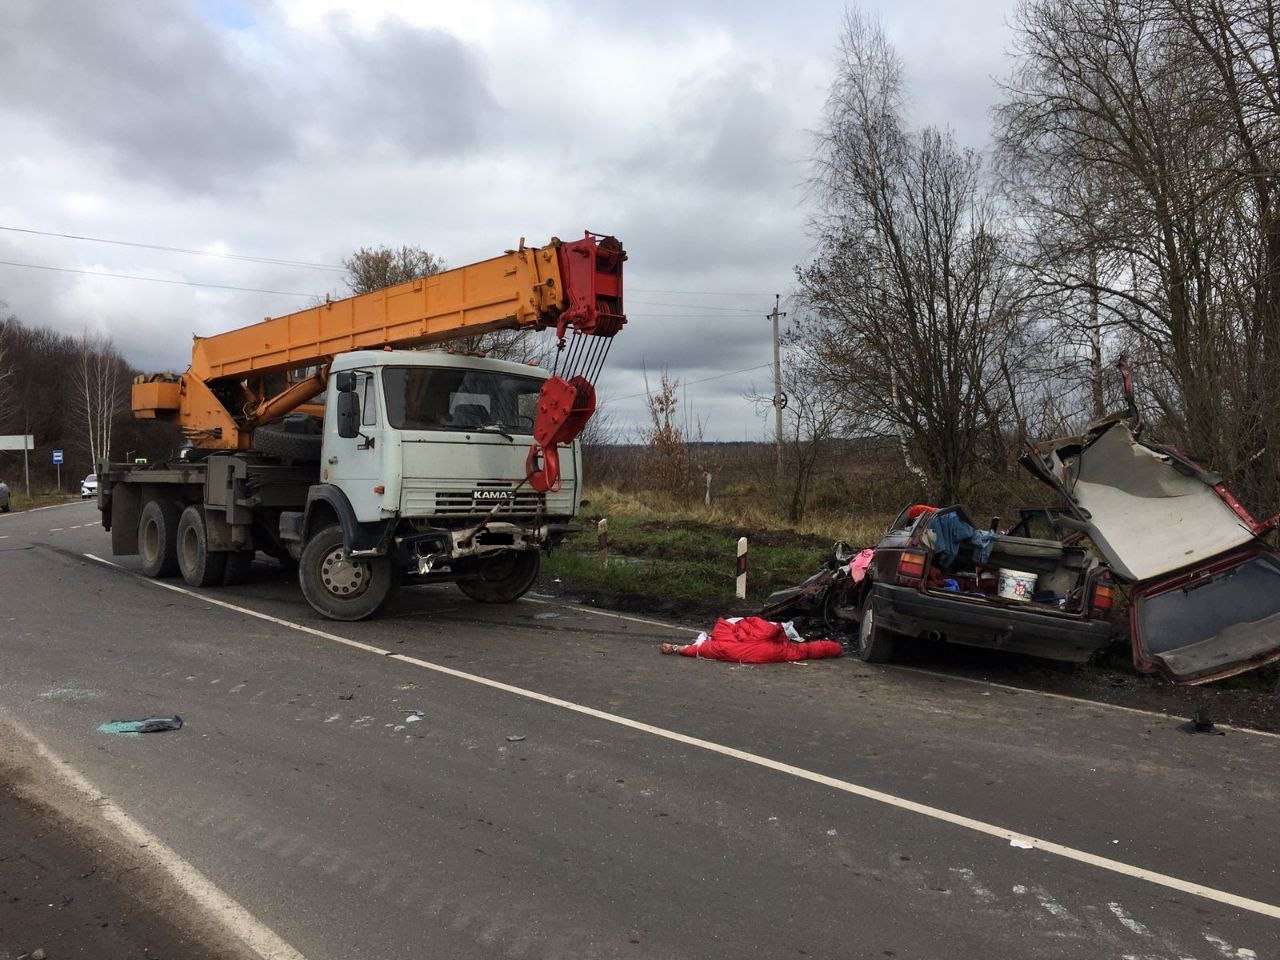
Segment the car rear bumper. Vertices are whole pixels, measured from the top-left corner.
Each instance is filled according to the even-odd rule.
[[[876,584],[870,597],[878,623],[889,630],[913,637],[936,635],[949,642],[1001,650],[1068,662],[1084,662],[1110,642],[1114,631],[1109,621],[1077,619],[1003,605],[991,606],[927,594],[911,587]]]

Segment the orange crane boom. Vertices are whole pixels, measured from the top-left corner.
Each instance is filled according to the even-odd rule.
[[[141,378],[131,388],[134,417],[175,422],[196,447],[215,450],[251,450],[253,427],[281,417],[324,391],[329,363],[335,355],[357,349],[417,347],[499,330],[556,328],[562,350],[568,337],[613,337],[625,322],[622,305],[622,265],[627,256],[617,239],[587,232],[583,239],[566,243],[554,238],[544,247],[519,246],[501,256],[377,291],[337,300],[209,337],[195,337],[190,368],[182,376],[162,375]],[[554,445],[575,438],[594,409],[593,379],[605,350],[570,350],[569,356],[591,357],[596,370],[568,370],[548,381],[540,402],[535,453],[554,455]],[[291,379],[291,372],[308,370],[305,376]]]

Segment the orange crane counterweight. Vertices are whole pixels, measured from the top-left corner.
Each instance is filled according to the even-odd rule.
[[[500,330],[556,328],[560,344],[555,374],[542,390],[528,464],[529,480],[534,489],[554,489],[559,479],[556,445],[573,441],[594,411],[593,382],[610,342],[625,322],[622,300],[622,265],[627,256],[617,239],[588,233],[580,240],[527,248],[524,243],[498,257],[373,292],[334,301],[210,337],[195,338],[189,371],[178,377],[157,374],[133,385],[132,406],[136,417],[175,422],[197,448],[228,451],[252,449],[254,428],[292,411],[325,390],[329,364],[336,355],[357,349],[412,348]]]

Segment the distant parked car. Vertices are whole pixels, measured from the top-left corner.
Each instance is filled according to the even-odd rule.
[[[0,480],[0,512],[9,512],[11,508],[11,495],[8,487],[3,480]]]
[[[90,474],[83,479],[81,489],[81,495],[82,499],[87,499],[96,496],[98,483],[96,474]]]

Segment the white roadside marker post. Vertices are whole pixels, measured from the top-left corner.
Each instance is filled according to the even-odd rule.
[[[598,547],[602,566],[608,566],[608,529],[607,518],[602,518],[598,523],[597,527],[598,537]]]
[[[739,539],[737,544],[736,589],[736,598],[741,599],[746,599],[747,581],[747,559],[748,539],[744,536]]]

